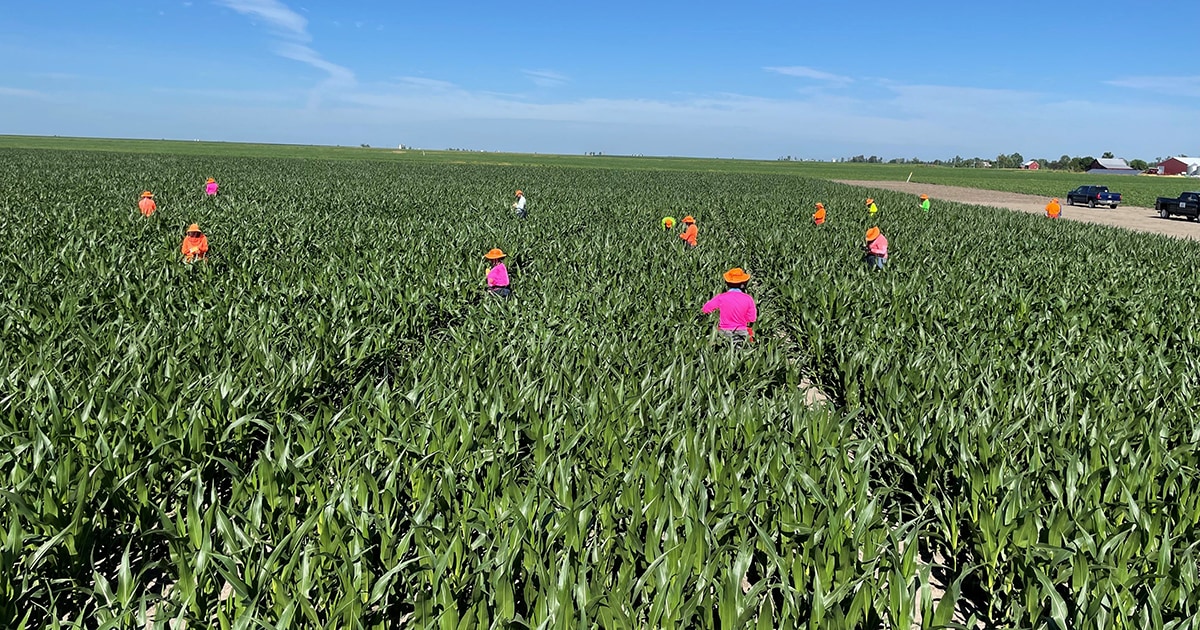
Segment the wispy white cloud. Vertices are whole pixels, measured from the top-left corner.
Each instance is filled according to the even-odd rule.
[[[845,84],[852,83],[854,79],[804,66],[770,66],[763,69],[767,71],[787,76],[811,79],[820,81],[824,81],[837,84]]]
[[[569,82],[569,77],[561,73],[549,70],[530,70],[526,69],[521,72],[536,85],[540,87],[552,87],[562,85]]]
[[[1200,97],[1200,76],[1142,76],[1138,77],[1126,77],[1103,82],[1112,86],[1163,94]]]
[[[23,98],[43,99],[49,97],[45,93],[34,90],[21,88],[16,88],[0,86],[0,96],[7,96]]]
[[[307,29],[308,20],[278,0],[215,0],[216,4],[265,23],[279,40],[273,47],[273,51],[279,56],[306,64],[326,73],[329,77],[311,94],[310,105],[316,106],[318,96],[323,88],[336,87],[345,87],[355,84],[355,73],[350,69],[327,60],[308,44],[313,40]]]

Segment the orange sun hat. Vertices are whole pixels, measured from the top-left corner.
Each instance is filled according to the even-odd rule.
[[[144,191],[141,193],[141,197],[146,198],[151,198],[154,196],[152,192],[148,191]]]
[[[189,225],[186,231],[189,233],[194,232],[201,232],[200,228],[198,224],[192,223],[194,224]]]
[[[492,260],[498,260],[506,257],[506,255],[501,249],[497,248],[493,248],[485,255],[485,259]]]
[[[868,198],[865,200],[865,204],[868,205],[874,202],[874,199],[872,198]]]
[[[523,195],[523,191],[521,190],[516,190],[515,193],[516,196],[519,196]]]
[[[1060,200],[1057,198],[1052,198],[1052,202],[1057,202]]]
[[[215,183],[215,179],[210,177],[208,179],[207,177],[206,183]]]
[[[920,197],[920,199],[924,200],[929,199],[928,195],[926,194],[921,194]]]
[[[693,224],[695,223],[695,219],[690,215],[683,217],[682,222],[685,224]]]
[[[880,229],[877,227],[873,227],[868,229],[865,236],[866,241],[873,241],[881,235]]]
[[[741,284],[749,281],[751,276],[746,272],[741,267],[731,269],[724,274],[723,277],[726,282],[732,284]]]
[[[814,207],[818,209],[824,209],[824,207],[823,203],[819,202],[817,203],[816,203]]]

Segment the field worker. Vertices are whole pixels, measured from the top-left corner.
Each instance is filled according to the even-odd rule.
[[[684,230],[679,236],[688,248],[695,248],[697,244],[697,239],[698,229],[692,216],[688,215],[683,218],[682,222],[686,226]]]
[[[504,265],[503,260],[506,256],[499,248],[493,248],[485,255],[485,259],[489,262],[490,268],[486,276],[487,289],[490,293],[503,297],[508,297],[511,293],[506,266]]]
[[[217,195],[218,191],[218,185],[214,178],[209,177],[206,181],[205,190],[205,194],[210,197]]]
[[[867,198],[865,201],[870,217],[876,215],[879,210],[873,198]]]
[[[515,211],[518,218],[524,219],[527,217],[526,206],[526,199],[522,190],[516,190],[515,194],[518,200],[512,204],[512,207]]]
[[[144,191],[141,195],[139,206],[140,211],[143,216],[148,217],[152,215],[156,210],[156,203],[153,198],[155,196],[149,191]]]
[[[816,212],[812,216],[815,225],[819,226],[824,224],[826,219],[826,210],[822,203],[815,203]]]
[[[927,194],[920,195],[921,202],[920,206],[923,211],[927,213],[929,212],[931,204],[930,200]]]
[[[668,231],[674,229],[676,222],[674,217],[667,216],[662,219],[661,224],[663,231]]]
[[[1059,218],[1061,211],[1061,206],[1057,198],[1053,198],[1045,207],[1046,216],[1051,219],[1055,219]]]
[[[187,229],[186,235],[181,246],[181,250],[184,257],[184,261],[190,263],[196,260],[205,258],[209,248],[207,238],[201,231],[198,224],[191,224]]]
[[[719,332],[735,343],[745,341],[753,343],[754,339],[752,325],[757,319],[756,305],[754,299],[744,292],[751,276],[741,268],[733,268],[723,275],[728,290],[711,299],[702,306],[702,313],[709,314],[715,310],[719,312]]]
[[[866,254],[864,260],[871,269],[883,270],[888,257],[888,241],[878,227],[873,227],[867,230],[865,237],[866,243]]]

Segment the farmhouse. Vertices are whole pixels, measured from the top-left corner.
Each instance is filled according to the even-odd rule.
[[[1022,164],[1021,167],[1022,169],[1031,170],[1040,170],[1040,164],[1035,160],[1029,160]]]
[[[1158,173],[1161,175],[1188,175],[1195,174],[1200,168],[1200,158],[1178,157],[1172,157],[1158,164]]]
[[[1095,174],[1132,175],[1140,174],[1140,170],[1132,169],[1125,160],[1120,158],[1099,158],[1101,159],[1094,159],[1086,172]]]

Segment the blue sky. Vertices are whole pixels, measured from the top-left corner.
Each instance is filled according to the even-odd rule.
[[[335,2],[318,0],[48,0],[9,3],[0,22],[0,133],[424,147],[555,153],[605,152],[774,159],[784,155],[820,159],[860,154],[928,159],[1019,152],[1027,158],[1112,152],[1130,159],[1200,153],[1200,58],[1186,30],[1200,24],[1200,2],[1138,3],[1097,0],[974,2],[913,1],[668,2]]]

